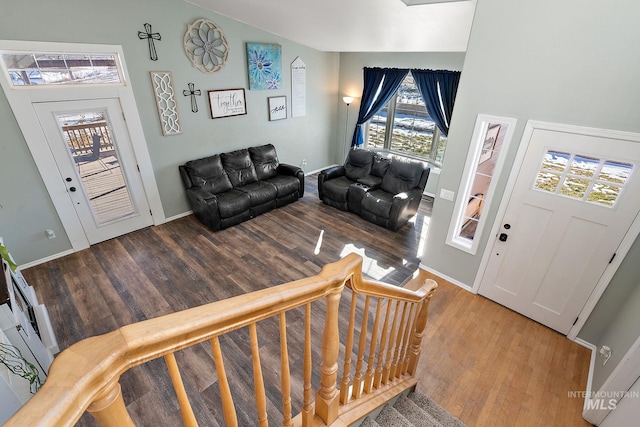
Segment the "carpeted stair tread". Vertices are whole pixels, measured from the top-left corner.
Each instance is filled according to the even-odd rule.
[[[360,427],[381,427],[377,422],[370,417],[367,417],[360,425]]]
[[[430,414],[422,409],[408,397],[400,396],[393,406],[401,414],[416,427],[441,427],[442,425],[439,421]]]
[[[386,405],[378,415],[375,420],[380,426],[389,427],[412,427],[412,424],[394,408],[390,405]]]
[[[418,392],[414,392],[409,394],[408,398],[438,421],[443,427],[466,427],[466,425],[454,417],[438,404],[426,396]]]

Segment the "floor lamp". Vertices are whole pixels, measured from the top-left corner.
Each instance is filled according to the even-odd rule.
[[[345,125],[344,148],[343,152],[345,160],[346,162],[347,152],[347,129],[348,125],[349,109],[349,105],[353,102],[354,98],[349,96],[345,96],[344,95],[343,100],[346,105],[346,116]]]

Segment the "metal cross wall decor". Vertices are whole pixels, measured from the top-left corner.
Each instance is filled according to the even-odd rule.
[[[191,109],[194,113],[198,112],[197,100],[195,96],[200,96],[201,94],[201,90],[194,90],[194,83],[188,83],[189,90],[183,90],[183,95],[186,96],[191,96]]]
[[[145,32],[139,31],[137,36],[142,40],[147,39],[148,41],[150,55],[150,59],[154,61],[158,59],[154,41],[155,40],[161,41],[161,37],[160,33],[153,33],[152,30],[151,24],[145,22],[144,26],[145,28]]]

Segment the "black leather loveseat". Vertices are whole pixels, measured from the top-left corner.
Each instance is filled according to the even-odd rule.
[[[304,173],[300,168],[278,162],[275,147],[271,144],[233,151],[191,161],[179,166],[179,170],[186,189],[187,196],[196,217],[211,230],[216,231],[232,226],[278,207],[283,206],[302,197],[304,193]]]
[[[430,171],[425,163],[395,156],[385,157],[374,151],[363,149],[351,149],[344,165],[332,167],[321,171],[318,177],[318,188],[319,198],[326,204],[343,210],[352,212],[371,222],[395,231],[408,222],[417,212]]]

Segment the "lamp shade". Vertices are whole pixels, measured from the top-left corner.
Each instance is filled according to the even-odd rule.
[[[353,102],[354,98],[349,96],[344,96],[343,99],[344,103],[348,105]]]

